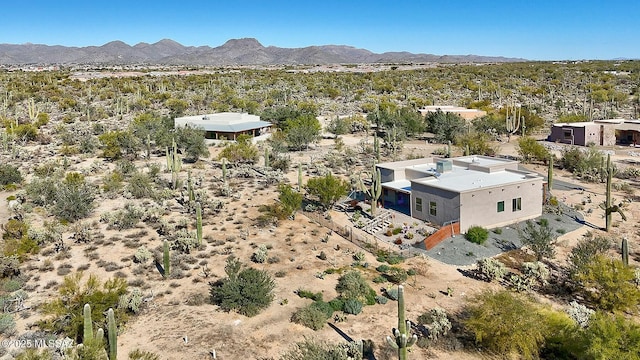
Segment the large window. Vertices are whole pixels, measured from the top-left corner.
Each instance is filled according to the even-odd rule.
[[[420,198],[416,198],[415,205],[415,210],[418,212],[422,212],[422,199]]]
[[[500,201],[498,202],[497,203],[497,212],[504,212],[505,206],[505,205],[504,201]]]
[[[429,212],[431,216],[436,216],[437,212],[436,202],[433,202],[433,201],[429,203]]]
[[[512,199],[512,212],[519,211],[522,209],[521,198],[519,197],[520,198],[516,198]]]

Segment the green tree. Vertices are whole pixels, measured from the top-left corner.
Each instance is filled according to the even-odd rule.
[[[131,158],[136,158],[138,152],[141,148],[141,141],[134,136],[129,130],[116,130],[99,135],[98,138],[102,145],[102,156],[107,159],[112,160],[116,160],[121,158],[125,155]]]
[[[555,255],[555,242],[556,238],[553,233],[547,222],[542,222],[537,225],[531,221],[526,221],[524,228],[518,230],[518,234],[520,239],[523,244],[533,251],[536,256],[537,261],[541,261],[545,258],[553,258]]]
[[[470,299],[465,308],[469,316],[464,322],[464,327],[474,334],[476,342],[490,350],[507,357],[517,355],[524,359],[538,359],[539,351],[544,342],[546,331],[546,326],[536,307],[529,300],[505,290],[496,292],[486,291]]]
[[[275,282],[268,272],[251,268],[243,268],[243,266],[235,257],[228,257],[225,268],[226,278],[211,284],[210,289],[211,299],[213,303],[218,305],[225,311],[235,311],[243,315],[251,317],[256,315],[270,305],[274,298],[273,291],[275,287]]]
[[[604,255],[596,255],[586,266],[582,273],[577,274],[577,279],[581,284],[586,295],[598,308],[609,311],[615,310],[636,312],[638,304],[640,300],[640,290],[635,284],[635,272],[633,268],[624,265],[622,261],[618,259],[612,259]]]
[[[251,137],[248,135],[239,135],[235,143],[227,143],[218,156],[218,160],[225,158],[232,163],[242,163],[255,164],[259,158],[259,152],[256,146],[251,141]]]
[[[193,162],[197,161],[200,157],[209,157],[209,151],[205,141],[205,131],[201,129],[188,126],[176,128],[174,134],[176,143],[178,148],[183,151],[186,156],[185,159],[188,161]]]
[[[170,111],[170,116],[173,118],[182,116],[188,107],[189,105],[187,101],[180,99],[172,98],[170,98],[166,100],[165,105]]]
[[[571,114],[566,114],[560,115],[556,123],[569,123],[580,122],[589,121],[589,117],[586,115],[582,114],[570,113]]]
[[[287,142],[290,147],[295,150],[301,150],[308,147],[309,144],[318,140],[322,128],[320,123],[314,115],[303,115],[295,118],[286,120],[284,130]]]
[[[449,141],[453,142],[458,135],[462,134],[465,128],[465,120],[453,113],[449,112],[445,113],[440,110],[428,113],[426,117],[427,128],[433,133],[437,142],[442,143]]]
[[[471,133],[461,134],[456,137],[455,144],[459,147],[463,149],[468,148],[471,154],[490,156],[495,156],[497,153],[497,148],[491,144],[490,134],[489,133],[472,131]]]
[[[344,196],[345,196],[350,187],[349,183],[344,180],[335,177],[330,173],[322,177],[318,177],[309,179],[305,187],[309,195],[318,199],[319,203],[326,209],[330,209],[334,204]]]
[[[301,206],[303,199],[303,195],[299,192],[294,190],[290,185],[286,184],[281,184],[278,188],[279,196],[278,198],[283,209],[288,216],[294,215],[297,210],[301,208]]]
[[[518,140],[518,153],[523,158],[523,162],[527,163],[533,160],[546,163],[550,155],[549,151],[540,143],[535,139],[526,135]]]

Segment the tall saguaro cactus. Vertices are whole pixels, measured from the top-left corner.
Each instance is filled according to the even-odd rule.
[[[605,211],[605,231],[610,231],[612,220],[612,212],[618,212],[621,216],[624,222],[627,220],[626,216],[622,210],[622,204],[614,205],[611,196],[612,182],[612,178],[614,170],[611,165],[611,158],[609,153],[607,157],[606,176],[607,174],[606,183],[606,198],[605,203],[599,206]]]
[[[629,264],[629,251],[628,242],[627,238],[623,238],[621,246],[622,258],[622,260],[625,266],[628,266]]]
[[[411,324],[409,320],[405,320],[403,286],[399,284],[398,289],[398,328],[393,330],[394,339],[387,335],[386,339],[387,343],[398,350],[398,356],[399,360],[408,360],[408,348],[415,344],[417,340],[416,334],[410,335]]]
[[[109,308],[107,312],[108,328],[108,332],[109,354],[109,360],[117,360],[117,330],[114,313],[113,309]]]
[[[302,190],[302,164],[300,163],[298,163],[298,192],[301,192]]]
[[[84,305],[83,312],[83,321],[84,319],[83,328],[83,342],[87,342],[92,340],[93,338],[93,330],[90,303],[89,305],[88,303]]]
[[[197,240],[198,246],[202,245],[203,230],[202,227],[202,210],[199,201],[196,205],[196,230]]]
[[[374,162],[372,170],[372,174],[371,185],[370,190],[368,191],[371,198],[371,215],[375,217],[376,214],[377,204],[382,194],[381,177],[380,169],[376,167],[375,162]]]
[[[178,176],[177,178],[178,173],[181,169],[182,161],[178,153],[177,145],[174,138],[173,141],[171,150],[167,146],[166,150],[167,162],[167,167],[170,172],[171,170],[172,178],[172,188],[175,189],[177,188]]]

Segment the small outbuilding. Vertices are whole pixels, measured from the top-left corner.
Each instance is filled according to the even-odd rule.
[[[205,137],[209,142],[226,141],[235,141],[239,135],[249,135],[254,141],[264,140],[270,136],[272,123],[266,121],[262,121],[259,116],[246,113],[223,112],[219,113],[202,115],[179,117],[174,119],[174,127],[181,127],[189,126],[205,130]]]

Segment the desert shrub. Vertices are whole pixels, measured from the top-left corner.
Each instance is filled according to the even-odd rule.
[[[506,357],[517,354],[524,359],[537,359],[539,350],[544,341],[546,328],[543,320],[539,315],[535,306],[530,301],[504,290],[499,292],[485,291],[470,299],[466,306],[469,316],[464,322],[464,327],[473,334],[477,342],[488,349]]]
[[[380,262],[386,262],[391,265],[395,265],[400,263],[404,261],[404,257],[400,254],[380,249],[376,254],[376,260]]]
[[[397,287],[393,287],[385,290],[385,293],[388,298],[394,301],[397,301],[399,296],[398,290]]]
[[[2,283],[2,290],[8,293],[11,293],[20,289],[24,286],[24,279],[17,277],[19,278],[15,278],[7,279]]]
[[[3,232],[2,238],[4,242],[2,245],[2,252],[5,257],[16,257],[19,261],[23,261],[27,259],[29,255],[38,253],[39,249],[37,241],[29,236],[28,231],[28,225],[22,221],[14,219],[12,219],[2,226]]]
[[[354,346],[350,343],[331,344],[327,342],[322,342],[311,339],[306,339],[303,341],[295,344],[280,357],[280,360],[339,360],[360,359],[364,356],[359,351],[358,347]]]
[[[87,217],[93,209],[94,193],[93,186],[86,182],[82,175],[75,173],[69,173],[64,181],[57,186],[57,190],[55,198],[55,203],[52,209],[52,213],[63,220],[72,221]]]
[[[595,236],[589,231],[578,243],[571,251],[568,257],[570,275],[575,278],[579,274],[583,273],[585,270],[587,265],[596,255],[603,254],[611,248],[611,241],[603,236]]]
[[[480,226],[471,226],[467,231],[464,238],[471,242],[482,245],[488,238],[488,231],[484,228]]]
[[[298,289],[297,292],[298,296],[302,298],[306,298],[310,299],[314,301],[322,301],[323,297],[323,295],[321,292],[315,293],[311,291],[302,289]]]
[[[53,358],[52,351],[48,349],[39,349],[29,348],[19,354],[15,357],[15,360],[52,360]]]
[[[533,137],[526,136],[522,137],[518,140],[518,153],[522,158],[524,163],[531,162],[529,161],[536,160],[542,162],[549,159],[550,154],[548,150],[540,143]]]
[[[157,354],[147,351],[143,351],[138,349],[132,350],[134,351],[129,352],[128,357],[129,360],[160,360],[160,358]]]
[[[100,218],[101,222],[106,222],[110,228],[114,228],[118,230],[123,230],[132,228],[140,222],[146,215],[146,208],[130,203],[126,203],[123,209],[121,209],[108,213],[103,213]]]
[[[26,185],[25,189],[29,200],[36,205],[43,206],[53,204],[56,198],[57,194],[57,183],[55,179],[51,178],[41,178],[35,177]]]
[[[210,295],[213,303],[219,305],[222,310],[227,311],[235,311],[246,316],[254,316],[270,305],[274,298],[273,291],[275,287],[275,283],[271,276],[265,271],[258,270],[250,267],[246,268],[234,257],[228,257],[225,268],[226,278],[210,284]]]
[[[86,303],[90,304],[92,308],[92,319],[95,325],[107,329],[106,317],[104,315],[109,308],[113,308],[115,312],[115,318],[119,328],[125,323],[128,317],[127,310],[119,307],[119,300],[121,296],[127,293],[127,282],[121,278],[109,279],[103,283],[94,275],[90,275],[84,285],[81,282],[83,275],[81,271],[64,277],[63,281],[59,288],[60,297],[43,305],[42,310],[46,318],[39,322],[40,327],[58,334],[64,334],[75,340],[80,340],[83,330],[83,308]]]
[[[0,187],[11,184],[16,184],[21,183],[23,179],[21,174],[18,168],[12,165],[8,164],[0,164]]]
[[[343,311],[348,314],[357,315],[362,311],[363,307],[363,303],[358,300],[354,299],[347,299],[344,304],[344,309]]]
[[[0,334],[1,334],[7,337],[14,335],[16,331],[16,326],[15,321],[12,314],[8,313],[3,313],[1,314],[0,315]]]
[[[328,303],[331,308],[335,311],[343,311],[344,309],[344,300],[339,298],[337,298],[330,300]]]
[[[154,193],[153,183],[149,175],[141,172],[136,171],[131,177],[127,186],[126,185],[126,189],[133,197],[138,199],[143,198],[149,198],[153,197]]]
[[[547,266],[541,262],[538,261],[534,262],[526,262],[522,264],[521,269],[523,277],[537,283],[541,285],[545,285],[550,276],[550,272]]]
[[[376,270],[382,273],[384,273],[388,272],[391,267],[385,264],[379,265],[381,266],[376,267]]]
[[[135,287],[131,292],[121,295],[119,299],[119,308],[128,310],[135,314],[138,314],[140,310],[140,305],[142,304],[143,296],[141,290]]]
[[[268,252],[266,245],[262,244],[257,247],[252,256],[252,261],[258,263],[263,263],[267,260],[268,256],[267,252]]]
[[[10,256],[0,255],[0,278],[7,278],[19,275],[20,273],[20,262],[17,256]]]
[[[153,254],[144,246],[140,246],[136,251],[134,255],[134,260],[138,263],[145,264],[150,260],[153,258]]]
[[[479,276],[490,282],[495,280],[500,281],[504,276],[507,272],[505,265],[501,262],[495,259],[491,258],[485,258],[478,261],[476,265],[476,270]]]
[[[420,315],[417,320],[419,324],[424,325],[427,330],[427,337],[432,341],[437,341],[438,337],[445,336],[452,329],[452,325],[445,310],[441,308],[437,307],[427,312]]]
[[[611,259],[604,255],[597,255],[585,265],[584,271],[577,275],[577,279],[581,284],[586,297],[596,306],[600,309],[610,311],[615,310],[635,312],[640,298],[640,290],[635,284],[635,273],[633,268],[624,265],[623,261],[616,259]]]
[[[375,298],[375,291],[373,291],[359,271],[350,271],[340,277],[336,286],[336,290],[343,299],[353,299],[365,301],[372,290]]]
[[[388,298],[384,296],[381,295],[377,295],[375,298],[377,303],[383,305],[387,303],[388,302]]]
[[[589,324],[590,319],[595,312],[594,310],[590,309],[583,305],[576,302],[577,301],[572,301],[569,308],[566,311],[569,316],[582,328],[586,328]]]
[[[553,235],[552,230],[548,225],[548,221],[542,222],[536,226],[534,222],[527,220],[523,229],[518,229],[518,234],[520,239],[523,244],[533,251],[536,256],[537,261],[541,261],[545,258],[553,258],[555,254],[555,244],[556,236]]]
[[[302,325],[314,330],[318,330],[324,327],[334,310],[326,303],[320,301],[318,302],[314,302],[304,307],[299,309],[292,314],[291,321]]]
[[[580,351],[576,354],[576,358],[589,360],[608,359],[637,359],[640,352],[640,326],[634,321],[620,314],[612,314],[600,312],[596,312],[592,317],[587,327],[580,332],[578,341],[580,345]]]
[[[404,269],[395,267],[390,267],[389,269],[384,275],[387,279],[389,281],[395,284],[398,284],[402,283],[407,280],[408,276],[407,272]]]

